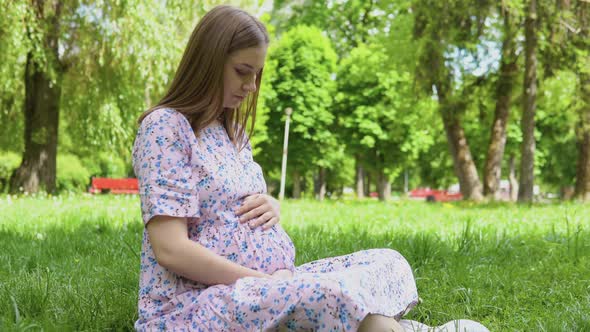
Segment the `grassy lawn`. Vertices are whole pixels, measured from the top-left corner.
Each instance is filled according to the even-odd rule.
[[[345,201],[320,203],[312,201],[287,201],[282,206],[282,223],[297,247],[297,265],[324,257],[344,254],[363,249],[385,247],[396,249],[405,256],[413,267],[422,303],[411,312],[410,318],[434,325],[456,318],[469,318],[481,321],[493,331],[590,331],[590,206],[573,204],[522,207],[511,205],[430,204],[402,201],[383,204],[373,201]],[[0,195],[0,330],[131,330],[137,317],[136,312],[140,249],[142,232],[138,198],[133,196],[79,196],[12,198]]]

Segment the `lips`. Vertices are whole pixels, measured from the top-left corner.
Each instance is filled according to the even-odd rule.
[[[245,99],[245,96],[243,96],[235,95],[235,97],[241,101]]]

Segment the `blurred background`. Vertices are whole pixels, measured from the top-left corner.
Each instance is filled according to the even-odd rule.
[[[583,0],[436,1],[432,0],[266,1],[115,0],[111,1],[0,0],[0,191],[6,193],[87,192],[93,177],[121,178],[132,177],[131,152],[139,115],[161,98],[173,76],[189,36],[200,17],[220,3],[235,4],[263,20],[272,36],[263,79],[253,140],[255,159],[263,168],[270,194],[278,195],[286,108],[292,108],[286,193],[291,198],[375,197],[383,201],[408,195],[425,198],[424,190],[441,189],[448,199],[546,201],[576,198],[590,201],[590,83],[589,32],[590,2]]]

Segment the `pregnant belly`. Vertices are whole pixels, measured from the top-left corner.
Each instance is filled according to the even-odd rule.
[[[287,234],[280,225],[276,225],[267,230],[263,230],[259,227],[252,229],[245,224],[240,224],[233,234],[233,241],[237,246],[237,252],[230,258],[239,264],[249,268],[267,273],[272,273],[279,269],[294,269],[295,249],[291,240]]]
[[[275,225],[268,230],[264,230],[260,227],[252,229],[246,224],[239,223],[236,217],[228,218],[226,217],[222,223],[218,220],[214,223],[199,226],[196,236],[197,241],[214,252],[240,265],[269,274],[279,269],[294,269],[295,251],[294,245],[288,235],[280,225]]]

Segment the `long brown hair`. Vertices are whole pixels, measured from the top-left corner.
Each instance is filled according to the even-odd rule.
[[[243,10],[231,6],[223,5],[214,8],[201,19],[193,31],[173,80],[165,96],[155,105],[141,115],[138,120],[138,124],[152,111],[162,108],[172,108],[186,116],[196,134],[216,119],[221,119],[230,139],[241,150],[245,145],[245,133],[248,117],[252,117],[249,130],[249,136],[253,132],[257,102],[262,72],[256,78],[256,91],[250,94],[244,102],[237,108],[223,108],[224,84],[224,65],[232,53],[246,48],[268,45],[269,41],[268,33],[264,25],[257,19]]]

